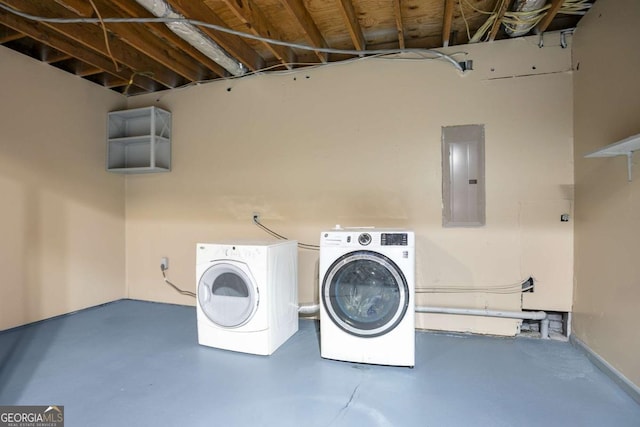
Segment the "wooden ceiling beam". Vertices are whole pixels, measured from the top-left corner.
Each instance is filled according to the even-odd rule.
[[[164,24],[146,23],[142,25],[149,31],[158,37],[167,41],[172,44],[175,48],[182,51],[201,64],[212,72],[220,76],[225,76],[227,72],[224,68],[206,56],[173,32]],[[128,16],[135,17],[151,17],[151,14],[142,6],[135,1],[125,0],[111,0],[110,2],[113,6],[118,8],[121,12]]]
[[[441,34],[434,35],[430,36],[415,38],[409,38],[405,41],[405,45],[407,49],[414,49],[418,48],[425,49],[435,49],[441,47]],[[382,50],[397,49],[397,42],[393,41],[394,42],[387,42],[381,43],[371,44],[367,46],[369,50]]]
[[[109,23],[106,28],[113,33],[122,41],[139,52],[178,74],[190,81],[204,80],[203,69],[194,67],[191,58],[159,39],[151,33],[146,31],[145,27],[138,24],[120,23]],[[103,16],[119,17],[120,11],[110,5],[110,1],[103,1],[93,0]],[[219,76],[225,76],[224,72]]]
[[[54,0],[55,2],[69,10],[74,13],[82,17],[88,18],[94,16],[94,11],[93,7],[89,1],[85,0]]]
[[[496,17],[489,34],[489,41],[494,41],[500,28],[503,19],[506,12],[510,7],[513,0],[506,0],[502,2],[501,7],[498,11]]]
[[[76,65],[74,69],[74,74],[81,77],[85,77],[97,74],[104,72],[105,71],[92,65],[79,61]]]
[[[400,49],[405,49],[405,40],[403,22],[402,15],[401,0],[393,0],[394,12],[395,19],[398,37],[399,45]]]
[[[128,85],[129,81],[128,79],[122,79],[116,76],[106,74],[98,79],[102,85],[110,89],[126,86]]]
[[[126,69],[116,70],[114,64],[107,58],[103,56],[82,48],[54,30],[39,22],[30,22],[4,11],[0,11],[0,23],[17,31],[44,44],[66,53],[82,61],[108,73],[117,76],[127,79],[132,72]],[[145,77],[137,80],[135,84],[147,91],[153,92],[157,87],[153,81]]]
[[[351,0],[338,0],[339,8],[354,46],[356,50],[364,51],[366,48],[366,42]]]
[[[264,59],[250,46],[240,37],[213,30],[205,27],[198,28],[219,45],[231,56],[243,64],[250,70],[255,71],[264,68]],[[215,25],[227,27],[226,23],[209,7],[204,2],[189,0],[169,0],[169,2],[175,12],[179,13],[184,16],[195,19]]]
[[[552,0],[551,6],[546,13],[544,17],[538,24],[534,29],[534,33],[537,34],[543,33],[548,27],[551,23],[557,14],[564,2],[564,0]]]
[[[0,44],[2,44],[21,39],[27,36],[10,28],[5,27],[1,27],[3,28],[0,28]]]
[[[172,88],[182,84],[175,73],[146,56],[136,52],[115,36],[109,36],[109,44],[112,56],[117,62],[135,71],[154,73],[152,78],[166,87]],[[69,23],[61,24],[44,23],[42,24],[75,41],[77,45],[86,47],[101,55],[111,57],[107,51],[102,28],[97,24],[73,24]],[[45,16],[56,16],[62,18],[77,18],[76,15],[54,2],[34,2],[26,0],[3,0],[3,2],[18,10],[34,15]]]
[[[267,19],[261,11],[252,0],[222,0],[241,22],[246,26],[248,31],[252,34],[261,37],[284,41],[284,38],[280,31],[272,24]],[[277,59],[289,69],[293,68],[289,64],[296,62],[296,55],[290,47],[272,44],[263,41],[262,43],[267,47]]]
[[[281,2],[303,32],[305,39],[312,47],[327,48],[328,45],[323,36],[304,4],[302,0],[281,0]],[[327,53],[317,51],[313,51],[318,58],[322,63],[326,63],[328,59]]]
[[[64,52],[61,52],[56,49],[47,49],[43,54],[42,61],[51,64],[58,62],[64,61],[73,58],[73,56]]]
[[[452,24],[454,5],[454,0],[445,0],[443,19],[442,42],[442,47],[447,47],[449,46]]]

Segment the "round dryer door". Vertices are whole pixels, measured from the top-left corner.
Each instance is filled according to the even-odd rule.
[[[225,261],[214,264],[203,273],[198,284],[198,303],[207,317],[218,326],[229,328],[240,327],[251,320],[259,304],[259,295],[255,284],[250,277],[248,269],[245,264]]]
[[[323,280],[322,291],[323,304],[331,320],[340,328],[353,335],[363,337],[376,337],[387,333],[395,328],[403,319],[409,304],[409,292],[406,280],[402,272],[392,260],[382,254],[371,251],[354,251],[346,254],[336,260],[329,268]]]

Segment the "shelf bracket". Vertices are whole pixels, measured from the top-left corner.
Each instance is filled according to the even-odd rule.
[[[599,158],[606,157],[627,156],[627,170],[628,182],[632,182],[633,153],[640,150],[640,134],[637,134],[615,143],[611,144],[589,153],[584,156],[586,158]]]

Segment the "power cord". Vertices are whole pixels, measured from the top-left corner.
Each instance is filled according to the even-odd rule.
[[[169,281],[166,276],[165,269],[166,271],[165,266],[161,264],[160,267],[165,282],[180,294],[190,296],[195,298],[196,296],[195,292],[187,291],[183,290],[178,287]]]
[[[254,224],[272,236],[280,240],[289,240],[288,238],[270,229],[264,225],[259,221],[258,215],[253,215],[253,220]],[[319,251],[320,247],[319,245],[315,245],[303,243],[298,242],[298,246],[300,249],[313,250]]]

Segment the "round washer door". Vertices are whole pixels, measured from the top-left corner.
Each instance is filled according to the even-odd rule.
[[[407,282],[402,272],[392,260],[382,254],[371,251],[354,251],[341,256],[330,266],[324,277],[322,287],[322,298],[323,304],[331,320],[343,330],[353,335],[363,337],[374,337],[386,334],[395,328],[405,316],[409,303],[409,292]]]
[[[215,324],[222,327],[233,328],[242,326],[249,322],[256,312],[259,302],[259,294],[256,285],[250,277],[250,274],[245,264],[228,262],[219,262],[208,268],[202,275],[198,283],[198,302],[205,315]]]

